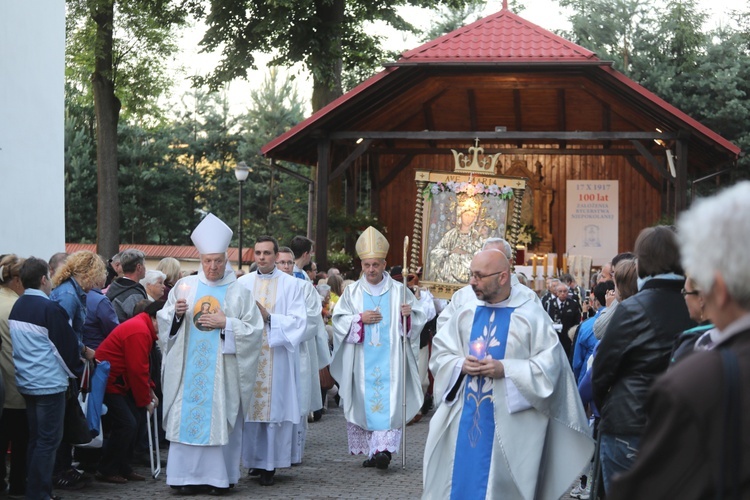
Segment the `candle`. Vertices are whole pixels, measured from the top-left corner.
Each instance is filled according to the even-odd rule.
[[[543,276],[547,276],[549,275],[547,267],[548,265],[548,257],[546,254],[543,258],[543,262],[542,266],[543,270]]]
[[[484,359],[486,351],[486,342],[483,336],[478,338],[470,342],[470,354],[474,356],[479,360]]]
[[[567,273],[567,254],[563,254],[562,259],[562,271],[563,273]]]
[[[182,283],[177,286],[176,296],[177,300],[179,300],[183,299],[187,300],[188,295],[190,287],[187,283]]]
[[[537,259],[535,254],[532,254],[531,258],[532,260],[532,277],[536,277],[537,273]]]
[[[555,253],[549,253],[549,257],[551,264],[551,272],[548,274],[552,276],[557,276],[558,272],[557,263],[557,254]]]

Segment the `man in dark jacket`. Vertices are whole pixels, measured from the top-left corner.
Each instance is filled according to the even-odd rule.
[[[669,226],[657,226],[642,230],[634,244],[640,288],[637,293],[620,303],[612,317],[605,336],[601,341],[593,365],[592,384],[595,402],[601,413],[600,431],[601,435],[600,458],[605,489],[608,495],[613,475],[629,470],[634,461],[639,447],[639,441],[647,420],[644,407],[649,390],[655,378],[667,369],[673,342],[681,332],[694,326],[680,292],[685,283],[679,259],[679,249],[674,231]]]
[[[704,344],[695,346],[697,351],[673,365],[668,373],[655,382],[647,403],[648,423],[642,438],[638,458],[632,469],[612,484],[612,500],[642,498],[750,498],[750,434],[747,423],[750,409],[750,267],[746,258],[750,243],[750,183],[742,182],[715,197],[697,203],[679,219],[678,225],[683,263],[687,272],[705,294],[705,314],[717,327]],[[736,371],[727,368],[734,365]]]
[[[113,305],[119,321],[121,323],[132,317],[135,306],[139,301],[148,298],[146,289],[138,282],[145,277],[146,270],[145,261],[145,254],[139,250],[131,249],[123,251],[120,255],[120,261],[123,272],[123,276],[116,279],[112,282],[107,291],[106,295]]]
[[[550,299],[547,310],[555,326],[560,342],[570,360],[572,353],[572,343],[568,333],[571,328],[580,323],[581,317],[581,308],[578,302],[577,302],[569,296],[570,289],[567,285],[558,281],[556,285],[555,294],[557,295]]]

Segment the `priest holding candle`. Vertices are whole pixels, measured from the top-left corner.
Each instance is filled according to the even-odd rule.
[[[470,268],[470,284],[478,300],[467,302],[440,327],[433,341],[433,352],[430,367],[435,376],[434,395],[443,399],[431,421],[424,457],[424,498],[469,498],[558,499],[587,465],[594,449],[586,418],[566,355],[560,345],[550,319],[538,303],[519,287],[511,286],[510,265],[506,256],[499,250],[484,250],[475,255]]]

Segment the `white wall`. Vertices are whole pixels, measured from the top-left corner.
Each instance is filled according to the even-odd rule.
[[[64,67],[65,45],[65,0],[1,0],[0,5],[0,254],[12,252],[24,257],[33,255],[47,260],[55,252],[64,250],[65,237],[64,214]]]

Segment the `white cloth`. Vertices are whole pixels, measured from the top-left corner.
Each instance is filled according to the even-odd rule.
[[[522,398],[532,408],[511,414],[508,405],[505,383],[493,383],[492,390],[495,426],[494,443],[486,498],[523,499],[558,499],[581,473],[593,454],[594,442],[589,436],[588,425],[569,363],[554,331],[549,316],[521,287],[513,286],[507,307],[513,307],[504,360],[505,382],[512,382]],[[425,499],[444,498],[450,494],[456,445],[463,406],[466,377],[453,399],[440,405],[432,418],[425,449],[423,478]],[[434,395],[444,398],[450,392],[466,356],[476,307],[485,303],[478,301],[463,305],[439,330],[433,341],[433,352],[430,367],[435,377]],[[467,498],[474,498],[471,492],[463,492]]]
[[[171,443],[167,471],[167,485],[206,484],[221,488],[236,483],[239,478],[239,464],[242,435],[241,415],[248,409],[256,372],[262,332],[262,318],[250,292],[237,284],[234,272],[227,272],[219,282],[209,282],[201,270],[198,275],[181,279],[170,292],[165,306],[158,314],[160,347],[163,354],[162,373],[163,399],[163,426]],[[226,341],[222,342],[222,350],[215,362],[215,386],[209,442],[209,446],[196,446],[180,443],[181,410],[184,394],[183,380],[190,328],[199,281],[210,286],[228,285],[222,309],[227,318]],[[175,301],[185,298],[189,306],[174,336],[170,337],[174,316]]]
[[[300,374],[299,345],[316,333],[307,328],[307,312],[298,279],[286,274],[275,268],[270,274],[250,273],[240,278],[238,283],[253,291],[254,298],[270,312],[271,322],[264,328],[262,351],[258,365],[257,380],[249,411],[245,415],[242,458],[245,467],[269,470],[291,466],[293,426],[301,421],[299,398]]]
[[[322,403],[319,370],[330,363],[330,352],[328,348],[328,337],[322,317],[322,304],[319,296],[311,283],[297,278],[296,281],[301,290],[306,303],[307,317],[308,340],[301,343],[299,348],[300,370],[300,381],[298,395],[301,416],[306,416],[309,412],[321,409]]]
[[[195,485],[208,485],[221,488],[226,488],[233,484],[237,484],[240,478],[240,457],[243,427],[241,415],[239,413],[236,423],[231,432],[228,444],[221,446],[194,446],[175,442],[171,443],[168,453],[167,466],[167,484],[174,486]]]
[[[336,306],[333,316],[334,334],[334,352],[330,368],[332,376],[339,384],[339,394],[344,404],[344,414],[347,421],[367,430],[373,430],[368,428],[365,399],[365,362],[363,345],[352,343],[346,341],[353,324],[360,322],[363,311],[365,290],[370,290],[378,298],[389,291],[389,303],[391,328],[388,333],[390,337],[389,409],[390,429],[402,428],[402,383],[405,376],[407,406],[406,421],[411,420],[421,407],[423,399],[419,378],[417,361],[419,346],[420,334],[425,322],[425,316],[419,304],[410,290],[406,289],[407,303],[412,306],[411,329],[408,333],[408,348],[406,352],[407,370],[402,374],[402,317],[400,313],[404,285],[384,274],[381,283],[374,287],[368,286],[365,277],[346,287]],[[376,292],[379,287],[380,293]]]

